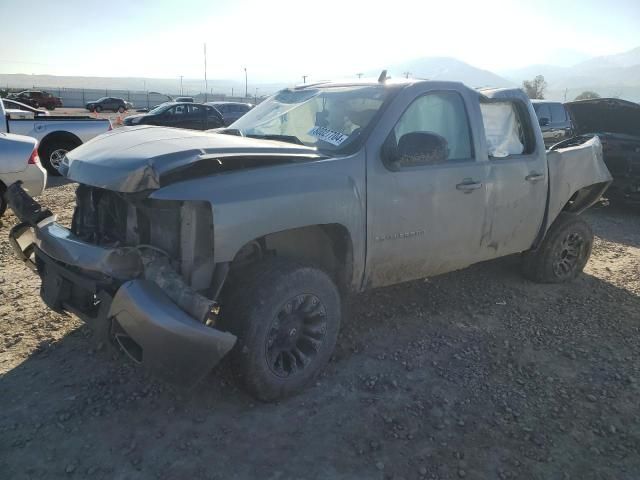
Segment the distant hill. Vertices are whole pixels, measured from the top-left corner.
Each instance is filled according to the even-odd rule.
[[[578,63],[569,67],[561,67],[550,65],[536,65],[523,68],[499,72],[506,78],[515,83],[520,84],[523,80],[532,78],[539,74],[544,76],[549,86],[547,95],[550,99],[565,100],[571,100],[580,93],[586,90],[592,90],[603,96],[612,96],[640,102],[640,47],[625,52],[612,55],[595,57]]]
[[[449,57],[426,57],[396,64],[387,67],[388,73],[393,77],[400,77],[405,75],[405,72],[409,72],[412,78],[421,78],[433,80],[440,80],[459,81],[471,87],[503,87],[514,86],[514,83],[500,76],[489,71],[478,68],[459,60]],[[368,72],[376,77],[382,69],[375,72]]]

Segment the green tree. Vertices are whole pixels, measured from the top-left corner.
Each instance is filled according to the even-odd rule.
[[[601,96],[597,93],[593,91],[584,91],[574,98],[576,99],[574,100],[584,100],[601,98]]]
[[[544,94],[547,87],[547,83],[542,75],[538,75],[532,81],[526,80],[522,82],[522,87],[527,95],[530,99],[544,99]]]

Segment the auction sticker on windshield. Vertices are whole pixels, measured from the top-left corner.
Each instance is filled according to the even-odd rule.
[[[346,140],[349,136],[329,129],[324,127],[315,126],[307,133],[312,136],[336,146],[338,146]]]

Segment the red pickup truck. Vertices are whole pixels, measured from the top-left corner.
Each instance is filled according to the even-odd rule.
[[[58,97],[54,96],[47,92],[34,90],[28,90],[17,93],[8,95],[7,98],[21,102],[36,108],[44,107],[48,110],[53,110],[57,107],[63,107],[62,100]]]

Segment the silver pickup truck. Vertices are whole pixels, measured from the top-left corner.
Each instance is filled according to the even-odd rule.
[[[85,116],[59,116],[47,115],[29,116],[27,111],[14,112],[5,108],[3,100],[0,98],[0,133],[10,133],[32,137],[38,140],[38,154],[43,165],[51,175],[58,175],[57,166],[67,152],[96,136],[113,129],[110,120],[93,118]]]
[[[525,276],[537,282],[564,282],[579,276],[590,256],[594,234],[579,214],[598,200],[611,181],[597,136],[578,146],[547,153],[532,105],[521,90],[473,90],[459,83],[427,81],[389,82],[382,76],[379,82],[316,84],[280,91],[224,130],[209,133],[148,126],[118,129],[75,149],[66,156],[60,171],[78,183],[75,212],[70,229],[57,223],[52,213],[35,202],[18,184],[8,188],[9,203],[22,222],[9,235],[18,255],[42,277],[41,297],[52,310],[74,312],[111,336],[133,360],[174,381],[190,384],[200,379],[226,354],[247,389],[259,399],[271,400],[295,393],[317,375],[333,353],[342,315],[341,301],[346,294],[448,272],[497,257],[520,253]]]

